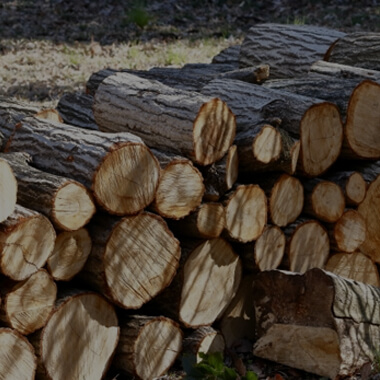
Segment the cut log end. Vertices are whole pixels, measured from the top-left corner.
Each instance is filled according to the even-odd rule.
[[[345,189],[346,203],[350,205],[354,205],[355,206],[359,204],[364,200],[366,193],[367,189],[367,185],[362,175],[358,172],[354,172],[349,178],[346,183]]]
[[[15,208],[17,197],[17,182],[12,170],[9,164],[4,160],[0,158],[0,222],[4,221],[11,215]]]
[[[208,238],[214,238],[219,237],[223,230],[225,225],[225,211],[223,205],[219,203],[213,203],[205,203],[201,205],[198,213],[197,220],[197,226],[200,233],[203,237]]]
[[[263,164],[267,164],[278,159],[280,156],[282,149],[282,139],[281,135],[275,128],[270,125],[265,125],[261,130],[254,140],[252,146],[252,150],[254,158]]]

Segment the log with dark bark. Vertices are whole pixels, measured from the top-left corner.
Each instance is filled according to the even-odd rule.
[[[0,192],[1,196],[0,201],[0,223],[4,221],[12,214],[14,210],[16,205],[19,188],[13,171],[11,167],[7,161],[0,158]]]
[[[174,89],[155,81],[145,79],[126,73],[118,73],[105,79],[96,91],[93,108],[95,120],[101,130],[107,132],[129,131],[141,137],[149,147],[180,154],[202,165],[208,165],[222,158],[232,144],[235,134],[235,117],[226,104],[219,99],[205,96],[191,92]]]
[[[59,123],[55,123],[35,118],[28,118],[19,124],[7,145],[7,151],[11,152],[24,151],[32,156],[34,166],[44,171],[74,179],[93,191],[94,196],[99,205],[109,212],[119,215],[133,214],[143,209],[153,201],[159,180],[159,164],[153,155],[140,138],[128,133],[108,134],[97,131],[86,130]]]
[[[17,204],[14,211],[8,218],[8,219],[0,224],[0,269],[3,274],[16,281],[21,281],[26,279],[45,265],[48,258],[53,251],[56,234],[53,226],[47,218],[38,212],[27,209]]]
[[[258,24],[250,28],[245,37],[241,46],[239,59],[240,67],[255,66],[255,65],[265,63],[270,65],[270,74],[271,78],[290,78],[307,73],[311,64],[318,60],[322,59],[330,46],[338,39],[344,36],[346,33],[330,29],[309,25]]]
[[[19,152],[17,153],[4,153],[0,154],[0,158],[7,161],[12,169],[18,183],[17,200],[18,204],[35,210],[47,216],[57,229],[69,231],[79,229],[89,222],[96,210],[92,197],[88,190],[80,183],[71,179],[44,172],[29,165],[32,161],[31,156],[25,153]]]
[[[239,60],[241,45],[239,44],[237,45],[233,45],[228,47],[224,49],[215,56],[213,57],[212,62],[214,64],[228,64],[235,68],[239,68]]]
[[[378,347],[380,342],[379,315],[378,311],[380,295],[379,288],[347,279],[319,269],[313,269],[302,275],[277,271],[269,271],[258,274],[252,292],[253,300],[256,312],[256,327],[257,337],[253,351],[254,355],[336,380],[354,375],[365,363],[373,361],[375,353],[374,347]]]
[[[183,334],[178,324],[166,317],[155,317],[139,315],[133,315],[120,320],[120,338],[112,364],[117,368],[121,369],[139,379],[148,380],[159,377],[167,372],[167,371],[173,364],[182,350],[182,344]]]

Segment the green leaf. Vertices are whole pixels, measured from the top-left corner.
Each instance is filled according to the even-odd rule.
[[[225,366],[223,358],[223,354],[220,352],[215,352],[208,355],[208,363],[217,370],[219,371],[223,371],[223,369]]]
[[[245,376],[241,378],[243,379],[241,380],[258,380],[258,378],[257,374],[252,371],[247,371]]]
[[[227,367],[225,367],[223,379],[226,380],[235,380],[239,377],[238,376],[235,370],[231,368]]]

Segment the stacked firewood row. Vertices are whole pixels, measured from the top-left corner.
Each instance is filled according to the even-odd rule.
[[[181,68],[154,68],[148,71],[104,69],[90,76],[85,93],[68,94],[61,98],[56,110],[40,110],[10,99],[0,99],[0,131],[3,135],[0,172],[2,186],[0,216],[1,321],[0,372],[21,379],[45,378],[50,379],[103,379],[114,368],[142,379],[152,379],[166,373],[182,353],[221,351],[243,338],[253,341],[253,354],[332,378],[353,373],[374,356],[369,347],[380,344],[377,318],[369,315],[379,301],[380,225],[380,177],[380,59],[365,59],[370,45],[372,55],[380,56],[379,35],[350,35],[318,27],[265,24],[252,27],[241,45],[224,50],[209,64],[188,64]],[[349,348],[354,335],[361,345]]]

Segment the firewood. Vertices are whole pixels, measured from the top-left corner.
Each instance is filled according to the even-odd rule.
[[[319,178],[315,178],[306,180],[302,182],[305,192],[305,199],[303,212],[308,215],[324,222],[333,223],[337,221],[342,216],[345,209],[345,199],[344,194],[340,186],[331,181],[323,180]]]
[[[267,222],[267,198],[263,190],[257,185],[252,184],[248,185],[239,185],[227,195],[227,199],[225,202],[226,223],[225,228],[229,237],[239,242],[245,243],[256,240],[261,234]]]
[[[6,153],[0,154],[0,158],[7,161],[12,169],[17,181],[18,186],[17,199],[18,204],[35,210],[47,216],[57,229],[69,231],[79,229],[89,222],[96,210],[92,197],[88,190],[80,183],[71,179],[48,173],[37,169],[28,164],[33,162],[31,156],[21,151],[16,153]]]
[[[350,253],[344,252],[339,252],[332,255],[327,262],[324,269],[346,278],[362,282],[369,285],[380,287],[380,279],[378,270],[376,264],[369,257],[358,251]]]
[[[37,330],[44,327],[54,307],[57,294],[57,287],[51,276],[44,269],[40,269],[25,280],[21,282],[2,282],[2,288],[1,292],[3,301],[1,307],[1,312],[0,317],[3,323],[24,335],[28,335]]]
[[[36,113],[34,116],[41,119],[48,120],[55,122],[63,123],[63,119],[62,118],[59,114],[57,110],[53,109],[45,109]]]
[[[239,59],[240,67],[253,66],[258,64],[267,63],[270,65],[270,74],[271,78],[291,78],[308,72],[310,65],[317,60],[322,59],[330,46],[338,39],[346,35],[340,31],[309,25],[292,25],[272,24],[268,23],[255,25],[249,29],[245,37],[241,46]]]
[[[379,61],[380,55],[380,33],[360,32],[350,33],[339,39],[326,53],[324,60],[337,63],[373,70],[380,70],[380,65]]]
[[[87,229],[83,228],[75,231],[66,231],[60,232],[57,236],[52,254],[49,257],[47,261],[47,268],[49,272],[56,281],[69,281],[82,270],[91,251],[92,245],[92,241]]]
[[[119,329],[117,317],[114,308],[99,294],[87,292],[75,292],[63,296],[59,296],[57,300],[57,306],[42,331],[31,338],[39,360],[37,372],[38,378],[56,380],[79,380],[83,379],[100,380],[104,377],[116,348],[119,338]]]
[[[182,344],[183,334],[178,324],[166,317],[154,317],[138,315],[133,315],[128,317],[120,322],[120,338],[113,361],[113,366],[135,376],[139,379],[146,380],[150,380],[164,375],[174,362],[179,355],[182,349]]]
[[[4,379],[34,380],[36,372],[37,362],[36,356],[33,347],[23,335],[12,329],[8,328],[0,328],[0,372]]]
[[[253,287],[252,293],[256,316],[257,339],[253,351],[254,355],[335,380],[352,376],[366,363],[373,361],[380,341],[379,316],[378,309],[380,293],[379,288],[350,280],[316,268],[309,271],[302,275],[277,271],[269,271],[258,274]]]
[[[12,214],[14,210],[16,205],[19,188],[15,177],[14,172],[8,162],[0,157],[0,192],[1,196],[0,207],[0,223],[4,221]]]
[[[177,270],[181,253],[179,242],[172,234],[163,218],[157,215],[145,211],[133,216],[118,218],[100,214],[94,217],[88,227],[93,244],[91,252],[83,270],[77,275],[84,281],[90,284],[95,290],[104,295],[114,303],[119,306],[126,309],[138,309],[153,298],[170,284]]]
[[[232,68],[239,68],[239,58],[241,46],[240,44],[236,44],[238,45],[233,45],[228,47],[224,49],[215,56],[212,59],[212,63],[215,64],[228,64],[232,66]]]
[[[117,73],[104,80],[96,91],[93,108],[95,120],[101,130],[106,132],[129,131],[141,137],[149,147],[180,154],[202,165],[208,165],[222,158],[232,144],[235,134],[235,117],[226,104],[219,99],[196,94],[192,92],[177,90],[152,80],[143,79],[127,73]]]
[[[39,213],[25,208],[17,204],[14,211],[8,218],[8,219],[0,224],[0,266],[1,272],[10,278],[16,281],[21,281],[26,279],[45,265],[48,258],[53,251],[56,234],[53,226],[47,218]]]
[[[133,214],[141,210],[154,200],[159,177],[159,164],[153,155],[140,138],[129,133],[109,134],[76,128],[65,124],[51,122],[34,118],[25,119],[16,129],[7,146],[8,152],[25,151],[32,156],[34,166],[44,171],[74,179],[91,189],[95,198],[99,205],[109,212],[119,215]]]

